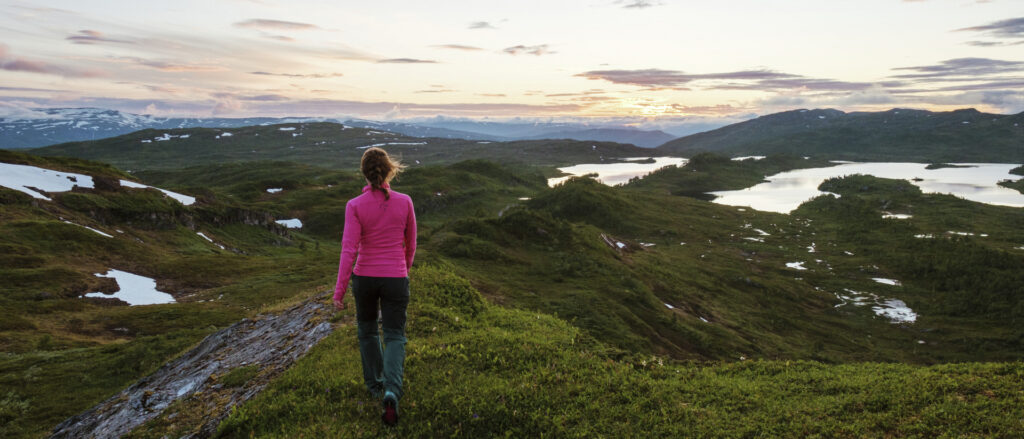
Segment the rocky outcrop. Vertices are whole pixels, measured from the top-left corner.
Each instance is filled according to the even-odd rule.
[[[52,438],[117,438],[151,420],[175,418],[178,414],[172,412],[200,408],[203,416],[187,420],[183,419],[177,430],[186,433],[175,436],[194,437],[209,437],[231,408],[253,397],[275,376],[286,369],[318,342],[333,331],[328,320],[332,312],[325,303],[327,292],[277,314],[266,314],[243,320],[207,337],[194,348],[107,400],[80,414],[72,417],[55,427]],[[219,380],[231,371],[245,371],[230,380]]]

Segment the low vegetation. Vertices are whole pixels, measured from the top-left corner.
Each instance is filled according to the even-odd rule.
[[[401,435],[632,435],[640,428],[654,436],[976,436],[1020,434],[1022,334],[1024,219],[1016,208],[983,205],[948,196],[926,195],[905,182],[856,176],[828,181],[821,187],[842,197],[819,196],[789,216],[704,202],[706,191],[745,188],[778,171],[828,164],[823,160],[791,156],[739,161],[713,155],[695,155],[686,166],[667,168],[622,187],[606,187],[589,178],[573,178],[552,189],[545,182],[559,163],[543,162],[544,142],[504,144],[499,162],[477,160],[478,147],[444,149],[436,157],[407,155],[416,145],[393,145],[411,166],[393,185],[415,199],[420,229],[410,326],[407,396]],[[55,194],[51,203],[0,187],[0,310],[7,316],[0,326],[0,436],[39,437],[58,422],[110,396],[222,326],[333,287],[345,203],[364,185],[354,168],[355,144],[335,162],[292,157],[276,143],[256,144],[259,157],[240,163],[242,143],[226,149],[222,158],[188,157],[200,144],[175,151],[167,145],[216,135],[212,131],[166,141],[167,165],[129,155],[115,162],[116,143],[65,145],[44,153],[89,153],[137,171],[130,174],[97,162],[0,152],[1,160],[142,182],[195,195],[197,204],[182,207],[158,192],[105,187]],[[239,408],[220,429],[221,436],[378,436],[377,408],[361,388],[351,309],[337,318],[341,327],[252,402]],[[115,268],[150,277],[178,303],[131,308],[107,299],[82,299],[83,292],[114,291],[112,283],[93,274]],[[849,290],[902,301],[918,315],[914,323],[896,323],[841,298]],[[636,153],[613,145],[565,142],[568,160]],[[302,124],[295,139],[322,142],[341,128],[327,124]],[[132,434],[141,437],[172,436],[180,421],[155,423]],[[292,135],[275,127],[254,127],[229,138]],[[244,367],[218,378],[227,386],[250,379]],[[117,141],[135,148],[148,133],[135,133]],[[302,229],[286,229],[274,220],[301,218]],[[883,213],[910,214],[910,219],[882,218]],[[115,236],[110,239],[80,226],[88,226]],[[899,285],[882,284],[872,278],[894,279]],[[801,261],[805,270],[786,267]]]

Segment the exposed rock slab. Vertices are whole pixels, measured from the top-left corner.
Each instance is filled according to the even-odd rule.
[[[245,319],[207,337],[194,348],[109,399],[78,415],[72,417],[55,427],[52,438],[116,438],[159,416],[174,417],[176,413],[169,414],[162,413],[176,401],[202,402],[204,406],[202,419],[189,423],[187,437],[209,437],[232,407],[249,399],[262,390],[270,379],[286,369],[320,340],[332,332],[332,325],[327,321],[332,311],[323,302],[324,294],[276,314],[264,314],[251,319]],[[255,365],[259,368],[246,383],[237,387],[227,387],[218,382],[218,378],[238,367]]]

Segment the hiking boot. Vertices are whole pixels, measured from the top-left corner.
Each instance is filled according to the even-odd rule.
[[[392,426],[397,424],[399,416],[398,401],[396,396],[391,392],[386,392],[383,399],[383,408],[382,421],[385,425]]]

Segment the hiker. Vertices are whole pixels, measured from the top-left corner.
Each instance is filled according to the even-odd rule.
[[[382,421],[388,425],[395,425],[399,419],[398,401],[402,395],[403,365],[405,354],[406,309],[409,301],[409,283],[408,272],[414,260],[417,230],[413,204],[410,197],[390,189],[389,183],[403,167],[382,149],[374,147],[364,153],[361,160],[361,171],[367,182],[360,195],[347,202],[338,276],[333,298],[335,309],[344,310],[346,306],[343,300],[350,279],[355,302],[358,334],[364,382],[373,396],[382,400]],[[378,314],[382,325],[384,350],[378,332]]]

